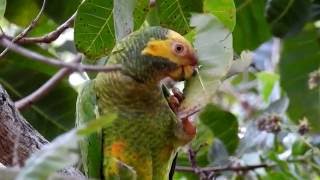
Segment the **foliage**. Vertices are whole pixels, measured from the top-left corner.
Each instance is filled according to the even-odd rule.
[[[198,133],[190,145],[197,155],[195,159],[202,172],[211,178],[220,177],[231,179],[319,179],[320,156],[320,95],[319,18],[320,10],[319,2],[315,0],[187,0],[158,0],[151,6],[147,0],[112,1],[102,0],[69,1],[57,0],[48,2],[38,23],[28,36],[44,35],[53,30],[67,19],[77,10],[77,14],[74,25],[74,41],[65,41],[63,36],[55,42],[47,44],[22,45],[26,48],[50,57],[66,59],[76,51],[83,53],[91,64],[98,64],[101,58],[108,56],[115,43],[133,31],[153,25],[159,25],[170,28],[186,36],[193,44],[197,50],[200,64],[198,75],[185,83],[184,93],[186,98],[180,107],[187,112],[194,108],[201,108],[202,112],[194,117]],[[20,178],[48,177],[50,173],[77,162],[78,153],[74,151],[80,138],[106,125],[109,121],[99,119],[81,131],[71,130],[75,120],[76,86],[64,80],[44,98],[22,112],[28,121],[47,139],[59,138],[50,145],[32,156],[19,174]],[[48,65],[32,61],[25,57],[10,52],[0,60],[0,82],[8,91],[14,100],[21,99],[31,93],[55,74],[56,69]],[[0,0],[0,24],[4,32],[10,36],[15,36],[28,26],[41,9],[42,0]],[[174,179],[199,179],[198,175],[194,172],[179,171],[179,167],[191,166],[188,157],[187,148],[183,148],[179,153]],[[250,169],[249,165],[262,165],[269,168],[254,168]],[[214,170],[202,169],[202,167],[219,167]],[[243,170],[232,170],[237,167],[248,168]],[[241,53],[245,50],[253,51],[248,53]],[[72,160],[65,161],[70,156]]]

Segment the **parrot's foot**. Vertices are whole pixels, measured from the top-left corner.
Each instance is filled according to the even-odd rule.
[[[180,103],[184,100],[184,96],[182,92],[177,88],[174,87],[172,90],[173,95],[170,95],[168,98],[168,102],[171,109],[177,114],[180,106]]]

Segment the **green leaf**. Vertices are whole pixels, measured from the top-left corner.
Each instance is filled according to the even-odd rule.
[[[256,74],[259,84],[259,88],[261,92],[262,97],[265,102],[269,102],[269,98],[275,85],[278,81],[279,79],[279,75],[274,73],[268,72],[261,72]]]
[[[309,149],[310,151],[310,146],[301,138],[302,139],[298,139],[297,142],[296,140],[292,146],[292,155],[295,156],[299,156],[304,155]]]
[[[202,1],[198,0],[156,0],[159,9],[160,25],[167,28],[172,29],[180,33],[180,34],[184,34],[190,31],[191,29],[189,26],[189,21],[191,17],[191,13],[200,12],[202,12]]]
[[[273,34],[276,36],[281,38],[286,36],[293,35],[299,32],[304,26],[306,22],[309,18],[310,16],[309,11],[310,13],[311,1],[309,0],[270,0],[267,2],[266,9],[266,18],[271,28]]]
[[[133,28],[132,23],[132,19],[128,17],[132,14],[132,9],[135,3],[136,5],[134,11],[134,29],[137,29],[143,22],[147,13],[147,2],[146,0],[134,2],[127,3],[127,2],[123,5],[125,1],[117,1],[114,5],[113,1],[99,0],[86,0],[80,5],[75,22],[75,30],[74,32],[75,42],[77,49],[85,54],[89,58],[94,60],[107,55],[111,51],[114,46],[116,42],[117,36],[115,29],[116,28],[118,34],[120,39],[126,34],[132,31]],[[117,21],[115,26],[114,18]],[[130,23],[123,27],[121,26],[127,24],[125,23]],[[121,29],[124,32],[120,32]]]
[[[78,137],[75,129],[60,136],[55,139],[49,144],[45,146],[39,151],[35,153],[27,160],[25,165],[20,172],[16,179],[17,180],[35,180],[48,179],[48,177],[57,171],[62,169],[76,164],[80,158],[78,152],[77,154],[78,148],[78,143],[79,137]]]
[[[319,121],[320,117],[319,102],[319,96],[320,88],[319,86],[313,89],[309,89],[308,84],[309,74],[319,68],[320,64],[319,60],[320,56],[319,52],[320,48],[319,44],[317,40],[318,38],[317,33],[315,29],[309,28],[294,37],[286,39],[284,42],[280,62],[280,83],[282,87],[287,94],[289,98],[290,102],[288,110],[288,114],[291,119],[292,120],[297,123],[305,116],[309,121],[311,126],[311,130],[316,132],[320,132],[320,126]]]
[[[230,154],[232,154],[236,149],[238,145],[239,141],[238,134],[237,136],[239,126],[237,120],[237,119],[232,113],[225,111],[222,110],[218,107],[212,104],[208,104],[201,113],[199,117],[202,123],[209,127],[214,136],[218,138],[223,142],[229,153]]]
[[[37,14],[40,9],[37,3],[33,0],[9,0],[7,3],[7,5],[5,13],[5,17],[11,22],[23,27],[29,25],[32,20]]]
[[[186,97],[181,105],[182,109],[188,109],[196,107],[202,107],[212,100],[214,94],[220,83],[220,79],[225,76],[229,69],[233,58],[232,37],[229,30],[222,25],[213,15],[209,14],[193,14],[191,21],[191,26],[194,26],[196,30],[196,34],[195,38],[194,45],[197,50],[199,61],[200,69],[198,75],[187,81],[184,91]]]
[[[236,22],[236,12],[235,5],[233,0],[204,0],[203,5],[204,12],[209,12],[216,16],[230,31],[231,32],[232,32],[235,26]]]
[[[85,0],[80,6],[76,17],[75,22],[74,34],[76,47],[90,58],[98,58],[106,55],[113,47],[115,43],[116,38],[114,29],[113,12],[113,1],[97,0]]]
[[[0,0],[0,21],[3,17],[6,9],[6,0]]]
[[[239,54],[244,50],[253,50],[257,48],[261,44],[271,38],[271,34],[267,23],[264,14],[265,4],[265,0],[246,0],[248,1],[240,0],[235,0],[236,5],[237,9],[236,20],[237,23],[233,32],[233,40],[234,44],[233,44],[235,51]]]
[[[65,79],[64,81],[60,82],[58,86],[48,94],[29,108],[22,111],[23,116],[31,123],[33,127],[39,131],[45,138],[51,139],[73,127],[74,128],[76,93],[73,89]],[[48,80],[55,71],[52,67],[39,63],[34,62],[17,55],[9,53],[6,57],[6,59],[0,62],[1,71],[0,72],[0,82],[14,100],[18,100],[30,94]],[[49,72],[43,72],[47,70]]]

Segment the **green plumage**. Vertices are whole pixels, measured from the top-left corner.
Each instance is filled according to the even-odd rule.
[[[78,126],[94,119],[95,108],[97,108],[97,116],[102,116],[111,113],[117,114],[117,119],[113,121],[110,125],[103,128],[102,132],[89,136],[81,145],[85,173],[90,177],[97,178],[114,179],[127,177],[141,179],[167,179],[172,159],[178,147],[181,143],[177,135],[181,128],[177,118],[170,108],[162,92],[159,81],[166,75],[163,73],[169,71],[177,67],[175,63],[159,57],[144,56],[141,53],[150,39],[165,39],[169,30],[158,27],[154,27],[134,33],[118,43],[112,52],[107,64],[122,64],[124,70],[107,73],[99,73],[95,79],[89,83],[87,83],[80,93],[77,105],[78,114],[77,119]],[[87,112],[87,115],[79,115]]]

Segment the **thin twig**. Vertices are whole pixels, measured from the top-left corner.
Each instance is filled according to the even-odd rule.
[[[32,21],[27,28],[26,28],[12,40],[13,43],[17,42],[19,40],[24,37],[35,27],[39,20],[45,8],[46,2],[46,0],[43,0],[42,6],[38,14],[37,15]],[[6,54],[9,49],[7,46],[6,50],[5,48],[0,55],[0,59]]]
[[[201,170],[203,172],[215,172],[232,171],[238,172],[239,171],[248,171],[257,169],[262,168],[266,168],[276,166],[273,164],[260,164],[256,165],[252,165],[242,166],[237,166],[231,167],[233,166],[219,167],[206,167],[198,169]],[[187,172],[192,172],[197,174],[194,169],[193,167],[180,166],[176,166],[176,171]]]
[[[76,15],[76,13],[75,12],[72,16],[57,28],[53,31],[45,35],[38,37],[26,37],[22,38],[15,43],[21,44],[34,43],[50,43],[55,40],[67,29],[72,26]]]
[[[62,68],[64,69],[61,69],[54,75],[45,83],[39,88],[35,91],[29,95],[15,102],[15,107],[20,110],[21,110],[28,107],[46,95],[65,77],[72,73],[73,72],[71,69],[67,68]],[[78,62],[78,64],[81,60],[81,56],[77,55],[72,62]]]
[[[58,59],[54,58],[47,57],[37,53],[29,50],[14,43],[5,38],[1,38],[3,39],[0,39],[0,44],[12,50],[12,51],[22,55],[36,61],[44,63],[61,68],[68,68],[73,71],[80,71],[78,72],[89,71],[108,72],[112,71],[121,70],[121,65],[98,66],[94,65],[84,65],[76,63],[68,63]]]
[[[207,179],[207,174],[202,169],[198,167],[196,160],[196,156],[197,152],[193,151],[190,147],[188,150],[189,163],[190,162],[192,167],[191,167],[193,172],[198,175],[199,175],[200,179]],[[177,167],[176,170],[178,170]]]

